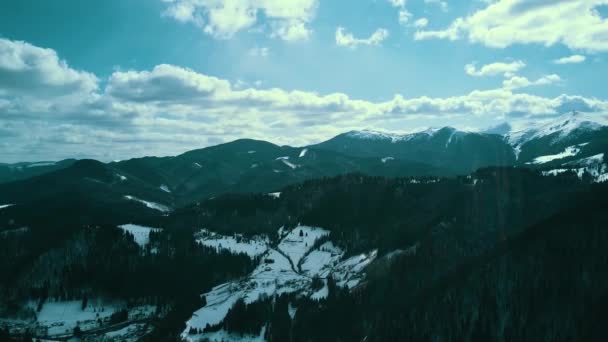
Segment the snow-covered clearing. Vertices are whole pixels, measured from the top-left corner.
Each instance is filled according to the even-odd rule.
[[[363,270],[378,254],[374,251],[343,260],[344,252],[329,240],[313,250],[316,240],[329,236],[329,231],[313,227],[299,226],[288,232],[282,226],[278,232],[281,239],[276,248],[267,244],[267,249],[261,256],[260,263],[247,277],[216,286],[204,295],[208,305],[196,311],[188,321],[182,337],[190,341],[203,341],[207,338],[213,340],[218,333],[189,334],[190,328],[203,329],[208,325],[220,324],[236,301],[242,299],[248,304],[258,301],[262,297],[270,297],[286,293],[298,293],[313,299],[320,300],[327,297],[328,289],[326,285],[318,291],[313,291],[311,287],[313,277],[317,276],[323,279],[332,276],[339,286],[355,287],[364,277]],[[215,241],[224,241],[235,250],[258,251],[259,239],[243,240],[239,244],[251,243],[250,247],[240,246],[230,237],[222,237],[215,234]],[[291,307],[290,312],[295,313],[296,307]]]
[[[269,243],[269,239],[266,237],[256,237],[249,239],[237,234],[233,236],[225,236],[203,229],[196,236],[197,243],[207,247],[215,248],[217,250],[225,250],[235,254],[245,254],[252,258],[259,256],[267,251]]]
[[[582,145],[572,146],[566,148],[563,152],[553,155],[542,156],[538,157],[533,160],[532,164],[542,164],[547,163],[554,160],[562,159],[568,157],[575,156],[581,151],[581,147],[585,144]]]
[[[149,243],[149,236],[151,231],[157,232],[162,231],[162,229],[142,226],[137,225],[133,224],[125,224],[117,227],[123,230],[130,233],[134,236],[135,241],[139,246],[144,247]]]
[[[125,199],[134,201],[139,202],[143,204],[147,207],[151,209],[157,210],[163,212],[169,212],[170,208],[164,205],[157,203],[143,200],[130,195],[124,195]]]
[[[98,328],[108,324],[108,320],[113,313],[127,308],[126,303],[114,301],[108,302],[98,299],[90,299],[85,309],[82,309],[82,301],[46,302],[37,314],[36,321],[36,326],[44,331],[44,335],[51,336],[56,335],[71,334],[76,326],[85,331]],[[148,317],[154,313],[156,307],[150,306],[139,306],[129,309],[129,319],[140,319]],[[35,307],[34,303],[31,304]]]

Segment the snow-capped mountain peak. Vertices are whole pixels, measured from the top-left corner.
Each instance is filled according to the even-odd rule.
[[[542,122],[539,124],[529,124],[521,125],[519,129],[515,129],[506,135],[507,140],[514,146],[520,146],[531,140],[553,135],[555,135],[555,143],[568,136],[574,132],[581,131],[587,132],[597,130],[608,125],[608,119],[602,116],[585,114],[574,111],[570,113],[557,117],[551,120]]]
[[[372,130],[364,129],[366,130],[357,130],[346,133],[346,137],[364,140],[380,141],[389,140],[393,142],[403,140],[406,135],[402,135],[391,133]]]

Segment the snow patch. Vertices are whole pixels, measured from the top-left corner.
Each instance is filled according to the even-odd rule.
[[[262,254],[258,266],[246,277],[214,287],[210,292],[204,294],[207,305],[195,312],[187,322],[182,337],[191,341],[197,341],[203,336],[208,338],[209,334],[189,335],[190,328],[203,329],[208,325],[215,325],[221,322],[235,302],[242,298],[247,305],[257,301],[262,297],[280,295],[284,293],[298,293],[314,299],[321,299],[327,297],[328,293],[327,286],[317,291],[313,291],[311,287],[313,277],[317,276],[323,279],[331,275],[339,286],[355,287],[363,278],[363,269],[377,257],[377,250],[341,261],[344,254],[342,250],[330,242],[326,242],[317,248],[312,250],[316,240],[329,235],[329,231],[319,228],[304,226],[299,226],[287,232],[282,226],[278,232],[280,241],[276,248],[268,246],[266,252]],[[295,316],[295,307],[290,312]],[[250,241],[243,243],[255,244]]]
[[[163,212],[169,212],[170,208],[164,205],[157,203],[143,200],[130,195],[124,195],[125,199],[134,201],[139,202],[143,204],[147,207],[151,209],[157,210]]]
[[[266,332],[266,327],[264,326],[261,330],[259,335],[242,335],[228,332],[222,329],[216,332],[211,332],[195,335],[191,335],[185,336],[186,341],[222,342],[266,342],[264,336]]]
[[[14,206],[14,204],[3,204],[5,205],[0,205],[0,209],[8,208],[9,207]]]
[[[281,194],[281,192],[276,192],[272,193],[267,194],[272,197],[277,199],[280,198]]]
[[[160,187],[161,190],[168,193],[172,193],[171,192],[168,186],[164,184],[163,183]]]
[[[395,160],[395,158],[393,157],[385,157],[381,159],[382,164],[383,163],[387,163],[389,161]]]
[[[224,236],[204,229],[196,234],[196,242],[204,246],[214,248],[217,250],[225,250],[235,254],[245,254],[252,258],[254,258],[266,252],[270,242],[268,238],[257,236],[250,239],[246,238],[241,235],[237,234],[233,236]]]
[[[304,149],[300,152],[299,157],[300,158],[301,158],[305,156],[307,154],[308,150],[309,149]]]
[[[586,145],[584,144],[580,145],[572,146],[566,148],[563,152],[554,155],[550,155],[538,157],[534,159],[534,161],[530,163],[532,164],[542,164],[547,163],[554,160],[562,159],[568,157],[575,156],[581,151],[580,147]]]
[[[149,243],[149,238],[150,232],[159,232],[163,229],[142,226],[133,224],[124,224],[124,225],[117,226],[124,231],[130,233],[134,236],[134,240],[139,246],[144,247]]]

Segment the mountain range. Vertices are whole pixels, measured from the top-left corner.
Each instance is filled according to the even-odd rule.
[[[596,180],[605,180],[607,172],[604,157],[608,151],[608,126],[597,118],[575,112],[536,126],[517,131],[506,124],[501,128],[482,133],[462,131],[449,127],[402,135],[367,130],[346,132],[322,143],[302,147],[278,146],[269,142],[247,139],[191,151],[174,157],[146,157],[108,163],[89,161],[66,160],[55,163],[51,162],[4,164],[0,165],[0,202],[19,203],[28,200],[49,198],[57,194],[52,189],[87,189],[94,183],[104,191],[83,191],[84,195],[102,193],[106,198],[127,203],[135,201],[152,209],[175,208],[203,199],[227,193],[248,193],[273,192],[285,186],[306,180],[349,173],[360,173],[373,176],[446,176],[465,175],[483,167],[498,166],[527,167],[541,170],[548,175],[572,171],[581,177],[586,174]]]
[[[598,119],[575,113],[520,130],[505,124],[485,132],[466,132],[449,127],[402,135],[367,130],[346,132],[322,143],[301,147],[280,146],[264,141],[243,139],[170,157],[148,157],[105,163],[92,159],[0,165],[0,294],[0,339],[19,341],[31,338],[66,340],[74,337],[90,340],[199,341],[479,341],[540,341],[601,340],[607,334],[600,318],[608,309],[606,234],[608,186],[608,127]]]

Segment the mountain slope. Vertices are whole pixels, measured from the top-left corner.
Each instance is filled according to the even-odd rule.
[[[0,211],[0,217],[8,219],[0,221],[0,230],[7,221],[14,225],[26,225],[57,222],[76,222],[82,224],[125,223],[124,220],[135,219],[139,217],[158,217],[167,211],[172,202],[170,194],[163,193],[136,179],[128,179],[103,163],[92,160],[80,160],[67,168],[24,180],[0,185],[0,203],[11,206]]]
[[[316,148],[328,150],[358,157],[390,157],[406,161],[428,163],[434,166],[448,170],[452,173],[466,174],[482,167],[512,165],[516,159],[513,150],[500,135],[493,134],[475,133],[459,131],[450,127],[404,135],[393,135],[369,131],[354,131],[339,135],[325,142],[315,145]]]
[[[175,157],[157,158],[143,158],[109,164],[109,166],[130,177],[141,179],[159,188],[162,187],[171,192],[179,203],[183,204],[209,197],[231,192],[271,192],[285,186],[309,179],[332,176],[346,173],[359,172],[372,175],[397,176],[441,175],[448,173],[440,168],[420,162],[409,162],[401,160],[384,159],[380,157],[355,157],[311,147],[302,148],[282,147],[262,141],[250,140],[239,140],[229,143],[188,152]]]
[[[68,159],[57,162],[45,162],[27,163],[5,164],[0,164],[0,184],[29,178],[65,168],[70,166],[77,160],[73,159]]]

